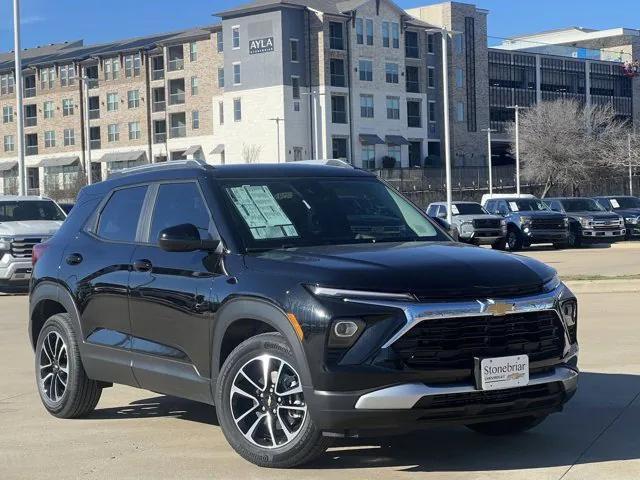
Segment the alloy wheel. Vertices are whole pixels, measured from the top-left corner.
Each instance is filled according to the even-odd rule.
[[[517,244],[517,237],[515,232],[511,231],[508,235],[507,239],[507,243],[510,250],[514,250]]]
[[[69,376],[69,363],[67,347],[61,335],[55,331],[50,331],[43,341],[40,349],[39,362],[39,371],[40,387],[42,392],[49,401],[54,403],[59,401],[63,396],[66,390]]]
[[[282,447],[293,441],[302,429],[307,415],[307,408],[304,398],[299,375],[293,366],[279,358],[266,353],[250,360],[241,367],[234,378],[230,394],[230,404],[232,417],[237,428],[248,441],[257,446],[270,449]]]

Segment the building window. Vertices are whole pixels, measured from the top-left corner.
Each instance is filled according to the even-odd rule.
[[[200,124],[199,111],[195,110],[192,113],[191,117],[192,123],[192,128],[193,130],[197,130],[200,128]]]
[[[136,77],[140,76],[141,68],[141,56],[139,53],[132,55],[128,55],[124,57],[125,73],[125,77]]]
[[[399,23],[393,22],[391,24],[391,30],[392,44],[393,48],[398,49],[399,49],[400,43],[400,34]]]
[[[33,73],[32,75],[25,75],[23,80],[24,84],[24,97],[27,98],[36,97],[36,77]]]
[[[34,155],[38,154],[38,135],[34,133],[35,134],[25,134],[25,155]]]
[[[463,87],[464,83],[464,72],[462,68],[458,67],[456,67],[455,72],[455,81],[456,87]]]
[[[421,117],[421,102],[414,100],[407,100],[407,115],[408,127],[415,128],[419,128],[422,126]]]
[[[140,124],[137,120],[136,122],[129,122],[128,126],[129,140],[136,140],[140,139],[141,130],[140,129]]]
[[[192,42],[189,44],[190,62],[194,62],[197,61],[198,55],[198,46],[196,42]]]
[[[183,112],[177,113],[170,114],[170,138],[181,138],[186,136],[186,114]]]
[[[129,109],[138,108],[140,105],[140,94],[139,90],[135,89],[137,90],[130,90],[127,92],[128,106]]]
[[[454,49],[456,54],[461,54],[463,53],[463,49],[464,41],[463,36],[460,34],[456,34],[458,35],[454,35]]]
[[[299,62],[299,43],[298,39],[292,39],[294,38],[290,39],[290,60],[295,63]]]
[[[406,88],[407,92],[414,93],[420,93],[420,80],[419,67],[411,66],[406,66],[406,73],[405,71],[406,79]]]
[[[234,63],[233,66],[233,77],[234,85],[240,85],[241,83],[241,64],[239,63]]]
[[[427,34],[427,53],[430,54],[435,54],[435,45],[434,34]]]
[[[365,94],[360,95],[360,100],[361,118],[374,118],[374,99],[373,95]]]
[[[397,63],[386,63],[385,68],[386,82],[389,83],[395,83],[395,84],[399,83],[399,67]]]
[[[75,144],[75,134],[74,129],[64,129],[64,146],[74,146]]]
[[[5,95],[14,93],[14,86],[15,82],[14,77],[12,73],[0,75],[0,94]]]
[[[13,106],[3,106],[3,122],[4,124],[13,122],[14,113]]]
[[[114,111],[118,110],[118,94],[116,93],[108,93],[107,96],[107,111]]]
[[[55,75],[56,70],[55,67],[47,67],[49,68],[44,68],[40,70],[41,85],[41,89],[49,89],[53,88],[55,80],[56,74]]]
[[[43,115],[45,119],[50,119],[54,117],[54,102],[52,101],[45,101],[43,105]]]
[[[191,79],[191,95],[194,96],[198,95],[199,91],[199,81],[197,76],[192,76]]]
[[[300,102],[298,101],[294,101],[293,105],[293,109],[295,112],[299,112],[300,110]]]
[[[224,124],[224,103],[223,101],[219,101],[218,104],[219,124],[222,125]]]
[[[62,65],[60,68],[60,84],[62,87],[67,86],[71,86],[75,84],[75,67],[72,63],[67,65]]]
[[[330,48],[336,50],[343,50],[344,48],[343,28],[343,24],[339,22],[329,22],[329,30]]]
[[[418,40],[418,33],[413,31],[406,31],[405,34],[405,53],[406,57],[411,58],[419,58],[420,54]]]
[[[119,141],[119,125],[117,124],[109,124],[108,127],[108,142],[115,142]]]
[[[400,116],[399,97],[387,97],[386,100],[387,115],[387,119],[395,120],[399,120]]]
[[[340,159],[347,160],[347,139],[340,137],[333,137],[332,140],[332,158],[336,159]]]
[[[463,122],[464,120],[464,106],[463,102],[457,102],[456,105],[456,121],[459,122]]]
[[[292,91],[292,95],[293,99],[300,99],[300,78],[297,76],[292,76],[291,79]]]
[[[347,123],[346,108],[346,97],[341,95],[331,95],[332,121],[334,123],[338,123],[342,124]]]
[[[431,124],[436,122],[436,102],[431,100],[428,103],[428,120]]]
[[[236,97],[233,101],[234,109],[234,121],[239,123],[242,119],[242,110],[241,99]]]
[[[365,23],[366,27],[366,41],[367,45],[372,46],[374,42],[374,27],[373,20],[369,19],[366,19]]]
[[[89,105],[88,107],[89,119],[96,119],[100,118],[100,100],[98,96],[91,96],[93,97],[89,97],[89,102],[88,100]]]
[[[371,170],[375,169],[375,145],[363,145],[361,152],[362,168]]]
[[[340,87],[345,87],[345,76],[344,61],[341,59],[330,59],[330,82],[331,86]]]
[[[427,71],[428,75],[428,87],[431,88],[435,88],[435,68],[433,67],[428,67]]]
[[[224,51],[224,41],[223,32],[224,31],[220,30],[216,33],[216,44],[217,52],[220,53]]]
[[[389,47],[390,45],[390,26],[389,22],[382,22],[382,41],[383,47]]]
[[[5,135],[4,138],[4,151],[7,152],[13,152],[15,148],[14,136],[12,135]]]
[[[62,103],[63,116],[70,116],[74,114],[74,106],[73,99],[64,99],[63,98]]]
[[[103,64],[104,76],[105,80],[113,80],[117,79],[119,75],[120,63],[119,58],[108,58],[110,59],[105,59]]]
[[[37,126],[37,105],[34,104],[24,105],[24,123],[26,127]]]
[[[238,26],[233,26],[232,29],[232,48],[235,49],[239,49],[240,47],[240,27]]]
[[[101,130],[99,126],[94,126],[96,127],[90,127],[90,131],[89,135],[90,141],[90,147],[92,150],[101,148]]]
[[[396,164],[399,166],[401,163],[401,147],[398,145],[393,145],[389,144],[388,147],[388,156],[396,160]]]
[[[224,88],[225,84],[224,72],[224,68],[220,67],[218,67],[218,87],[220,88]]]
[[[357,44],[361,45],[364,44],[364,30],[363,19],[361,18],[356,18],[356,40]]]
[[[373,63],[371,60],[367,60],[361,59],[359,62],[359,77],[361,81],[373,81]]]
[[[45,148],[48,148],[55,147],[55,131],[46,131],[45,130],[44,135]]]
[[[151,69],[152,70],[151,77],[152,75],[151,81],[155,81],[164,79],[165,75],[164,68],[164,57],[160,55],[156,55],[151,58],[151,64],[152,62]]]

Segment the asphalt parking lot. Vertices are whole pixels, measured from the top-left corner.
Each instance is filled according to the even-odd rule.
[[[82,420],[59,420],[47,414],[40,404],[33,376],[33,355],[26,333],[27,298],[23,296],[0,297],[0,366],[0,479],[67,478],[108,479],[112,478],[257,479],[544,479],[640,479],[640,333],[638,301],[640,297],[640,242],[619,244],[613,247],[560,251],[543,248],[525,253],[554,265],[580,299],[581,378],[578,393],[563,413],[556,414],[531,432],[510,438],[487,438],[463,428],[440,428],[397,439],[377,439],[336,446],[312,465],[293,471],[259,469],[238,457],[227,444],[217,424],[214,407],[120,386],[105,390],[95,413]],[[601,274],[609,279],[584,280]]]

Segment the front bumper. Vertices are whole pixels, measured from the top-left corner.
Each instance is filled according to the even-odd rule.
[[[472,233],[466,236],[461,235],[460,238],[461,240],[479,245],[489,245],[494,243],[502,238],[506,235],[506,232],[502,232],[501,230],[491,229],[475,229]]]
[[[583,240],[594,243],[603,242],[603,243],[616,241],[619,240],[624,239],[626,232],[625,228],[620,227],[616,229],[610,230],[584,229],[581,232]]]
[[[630,223],[628,222],[625,224],[627,232],[627,236],[634,237],[640,237],[640,223]]]
[[[528,229],[530,230],[523,229],[523,235],[526,242],[530,244],[536,243],[540,243],[563,242],[567,240],[569,234],[568,230],[548,229]]]
[[[9,254],[5,254],[0,262],[0,286],[16,287],[28,285],[31,276],[32,268],[31,258],[23,259],[25,258],[16,259]]]

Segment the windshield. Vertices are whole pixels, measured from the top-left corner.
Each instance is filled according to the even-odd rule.
[[[537,199],[519,199],[507,201],[512,212],[513,211],[548,211],[549,209],[547,205],[543,202]]]
[[[640,208],[640,199],[636,197],[614,197],[610,199],[610,203],[614,209],[638,208]]]
[[[270,179],[269,180],[251,179],[221,182],[223,191],[230,205],[230,210],[247,249],[253,250],[319,245],[414,241],[444,241],[449,240],[421,212],[399,194],[381,182],[373,179],[324,178]]]
[[[476,215],[488,214],[481,205],[476,203],[457,203],[452,205],[452,211],[453,215]]]
[[[52,201],[44,200],[31,200],[27,201],[4,201],[0,202],[0,222],[26,221],[35,220],[41,220],[64,221],[65,216],[61,209]]]
[[[586,198],[575,198],[573,199],[565,199],[561,201],[562,204],[566,212],[583,212],[581,211],[595,212],[606,211],[595,200]]]

